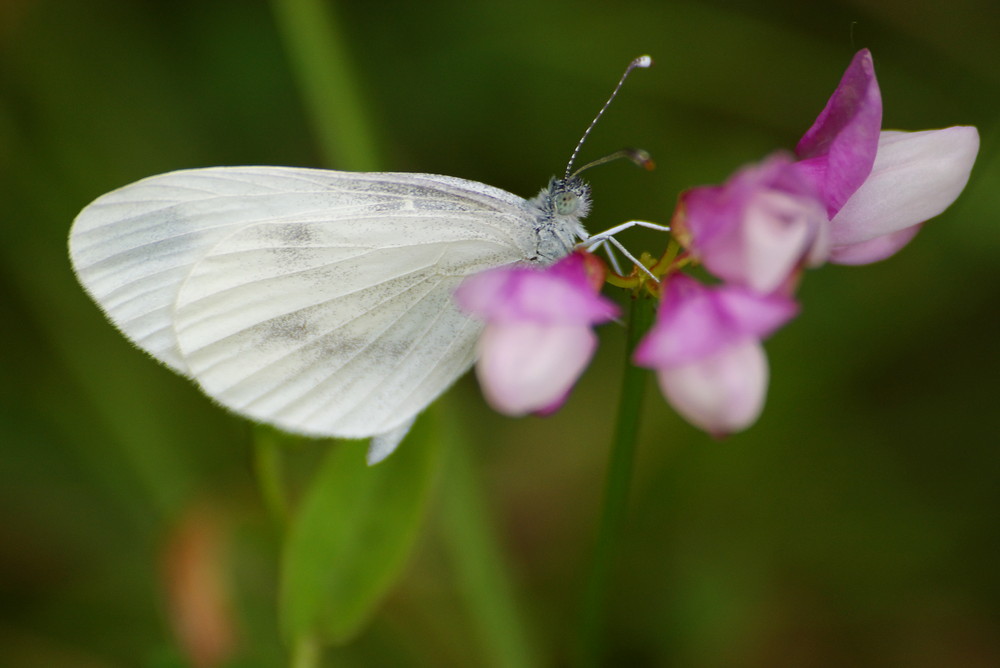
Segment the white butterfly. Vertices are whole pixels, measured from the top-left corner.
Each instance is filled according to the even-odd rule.
[[[568,254],[587,234],[580,222],[589,209],[589,187],[573,174],[553,182],[531,201],[481,183],[446,176],[404,173],[359,173],[283,167],[219,167],[178,171],[147,178],[99,197],[77,216],[70,234],[70,257],[79,281],[108,317],[131,341],[177,372],[194,380],[208,396],[241,415],[299,434],[372,439],[367,458],[373,464],[392,452],[419,413],[471,366],[481,324],[460,313],[451,296],[465,276],[518,261],[546,265]],[[589,241],[608,241],[602,234]]]

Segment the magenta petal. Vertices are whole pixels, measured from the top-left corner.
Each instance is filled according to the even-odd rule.
[[[799,305],[791,298],[781,294],[762,295],[735,287],[723,288],[718,290],[718,299],[736,329],[757,339],[765,339],[798,314]]]
[[[801,160],[799,167],[803,175],[813,180],[823,196],[829,217],[833,217],[865,180],[870,172],[875,159],[882,119],[882,103],[870,52],[865,48],[856,54],[835,91],[813,125],[797,144],[796,152]]]
[[[503,301],[514,274],[524,269],[518,266],[511,266],[489,270],[469,276],[459,285],[454,294],[454,298],[463,312],[485,319],[497,308],[497,304]]]
[[[734,334],[727,325],[725,315],[720,310],[709,289],[684,275],[677,275],[671,279],[667,287],[667,292],[660,306],[655,324],[638,346],[634,355],[634,362],[642,367],[662,368],[684,364],[691,360],[709,355],[732,340]]]
[[[455,299],[463,311],[478,318],[492,322],[586,323],[593,324],[610,320],[618,316],[618,308],[614,303],[600,295],[592,284],[582,261],[574,254],[547,268],[518,265],[498,268],[467,277],[455,292]]]
[[[761,295],[743,287],[726,285],[710,288],[684,275],[678,275],[671,278],[654,326],[637,348],[634,358],[638,365],[661,369],[684,365],[712,355],[724,348],[749,340],[760,340],[785,323],[797,313],[798,308],[794,301],[780,294]]]

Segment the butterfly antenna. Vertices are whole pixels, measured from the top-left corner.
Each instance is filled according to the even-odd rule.
[[[565,174],[565,178],[569,178],[572,172],[572,167],[582,146],[599,119],[600,119],[619,92],[626,79],[632,70],[636,68],[647,68],[654,64],[650,56],[645,55],[637,58],[630,62],[628,66],[618,82],[611,95],[586,129],[575,148],[567,165]]]

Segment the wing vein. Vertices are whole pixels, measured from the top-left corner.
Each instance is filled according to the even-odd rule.
[[[204,347],[190,351],[183,351],[186,356],[222,344],[227,340],[262,324],[269,322],[324,305],[371,287],[423,271],[433,264],[429,264],[386,280],[380,283],[369,286],[303,307],[298,308],[238,330]],[[301,344],[289,350],[282,355],[256,370],[249,378],[309,346],[349,325],[351,321],[346,321],[327,331],[321,336]],[[415,287],[435,276],[431,275],[419,282],[415,283],[396,294],[389,296],[360,312],[354,319],[367,315],[387,302],[396,299]],[[206,373],[227,360],[221,359],[211,365],[199,368],[199,373]]]
[[[336,367],[332,369],[320,380],[291,397],[281,405],[281,411],[296,403],[305,395],[315,391],[353,362],[366,351],[387,331],[395,325],[420,302],[422,298],[436,287],[436,283],[427,287],[419,298],[414,299],[402,314],[381,328],[376,335],[370,338],[368,343],[357,350]],[[376,306],[381,306],[388,302],[402,297],[432,279],[436,278],[438,283],[442,280],[439,276],[431,275],[419,282],[415,283],[396,295],[381,302]],[[266,398],[276,391],[283,389],[283,382],[258,395],[246,403],[247,407]],[[316,345],[329,338],[349,322],[328,331],[321,336],[299,347],[300,349],[310,345]],[[249,380],[285,358],[288,354],[279,359],[271,362],[240,381],[242,383]]]
[[[446,310],[441,310],[435,316],[419,335],[413,338],[410,346],[406,354],[402,356],[392,365],[391,369],[395,370],[401,368],[412,356],[420,347],[420,343],[429,331],[433,330],[445,314]],[[378,391],[383,388],[379,385],[377,385],[361,396],[355,398],[347,412],[366,402]],[[307,415],[307,420],[310,419],[319,411],[318,407]],[[430,370],[428,374],[435,369],[435,365],[430,365]],[[414,391],[418,391],[420,383],[418,383]],[[403,317],[402,316],[395,321],[397,322]],[[410,309],[405,312],[409,313]],[[447,347],[450,349],[451,345]]]

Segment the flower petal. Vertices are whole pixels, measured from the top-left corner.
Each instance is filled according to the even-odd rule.
[[[796,153],[803,162],[798,163],[800,171],[812,180],[822,194],[830,218],[835,214],[866,179],[875,160],[882,120],[882,102],[870,52],[864,48],[856,54],[826,106],[796,146]]]
[[[749,289],[738,286],[726,285],[709,288],[684,275],[676,275],[670,279],[655,324],[637,348],[634,357],[636,364],[660,369],[686,365],[712,355],[729,346],[739,344],[748,339],[758,340],[767,336],[794,316],[799,306],[790,298],[781,294],[761,295]]]
[[[526,322],[509,324],[488,324],[479,341],[480,358],[476,367],[476,373],[485,396],[492,407],[502,413],[516,416],[542,410],[552,412],[568,395],[569,391],[589,362],[597,346],[597,338],[588,325],[557,325]]]
[[[517,322],[586,323],[593,324],[613,319],[618,316],[618,308],[614,303],[600,295],[588,269],[588,261],[579,253],[573,253],[554,265],[544,268],[520,265],[502,267],[476,274],[465,279],[455,293],[455,298],[463,312],[491,322]]]
[[[748,205],[743,230],[745,249],[745,280],[749,287],[763,294],[773,292],[782,284],[802,261],[804,249],[808,249],[821,224],[813,224],[811,210],[800,200],[782,193],[768,192],[758,194]]]
[[[834,251],[842,257],[847,257],[844,247],[866,242],[900,231],[923,222],[941,213],[958,197],[968,180],[979,146],[979,137],[976,128],[969,126],[958,126],[939,130],[916,132],[882,132],[875,165],[868,179],[831,222],[831,234]]]
[[[640,366],[659,368],[681,365],[711,354],[731,341],[733,335],[708,288],[680,273],[670,279],[654,325],[637,347],[634,356],[634,362]]]
[[[797,166],[786,156],[779,153],[771,156],[762,162],[739,170],[722,186],[698,187],[684,193],[672,224],[678,240],[716,276],[728,282],[747,286],[761,293],[771,293],[788,280],[805,261],[814,264],[826,260],[827,248],[824,228],[828,223],[827,214],[812,183],[803,178]]]
[[[746,428],[756,421],[762,410],[766,394],[769,374],[766,356],[760,343],[752,338],[739,345],[723,348],[713,355],[685,365],[659,370],[657,377],[662,391],[669,402],[684,418],[696,426],[716,436],[723,436]]]
[[[838,247],[833,249],[830,256],[830,262],[843,265],[860,265],[876,262],[890,257],[906,245],[921,229],[922,225],[918,224],[868,241]]]
[[[725,286],[717,289],[719,303],[728,316],[735,329],[757,339],[765,339],[798,314],[799,306],[792,298],[782,294],[762,295],[733,286]]]

